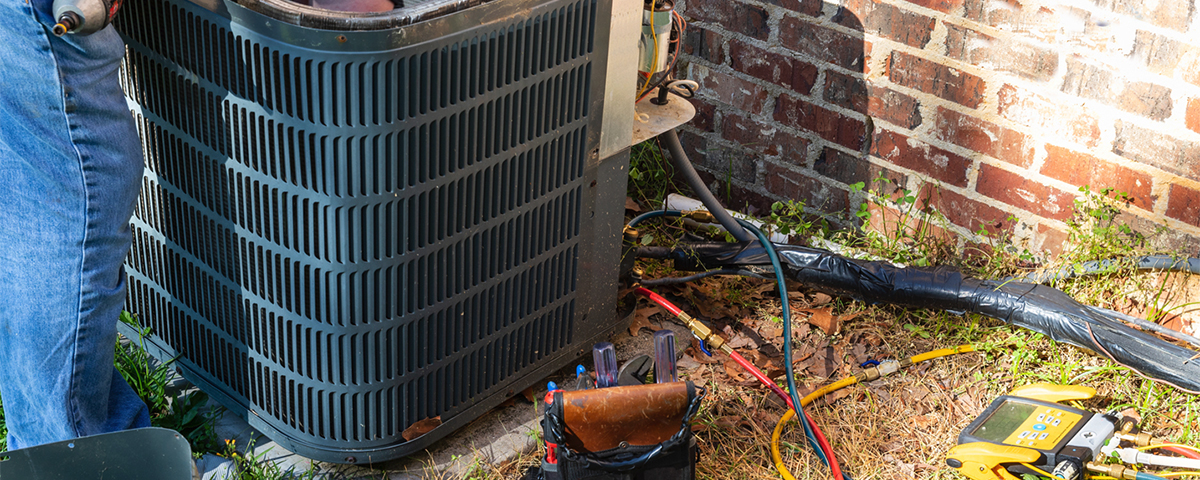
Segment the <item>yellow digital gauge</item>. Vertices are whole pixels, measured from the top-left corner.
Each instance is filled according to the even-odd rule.
[[[1059,469],[1067,479],[1071,471],[1079,472],[1084,464],[1098,456],[1100,448],[1115,432],[1115,423],[1107,417],[1056,403],[1061,401],[1086,399],[1094,396],[1094,390],[1087,387],[1035,384],[1014,390],[1011,394],[997,398],[959,435],[958,444],[948,452],[947,463],[971,479],[984,480],[999,478],[1015,480],[1019,474],[1027,473],[1036,474],[1027,464],[1046,471]]]

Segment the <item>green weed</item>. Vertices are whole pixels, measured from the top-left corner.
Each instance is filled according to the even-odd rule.
[[[189,441],[194,455],[220,452],[220,445],[215,430],[215,423],[220,413],[205,409],[208,395],[198,390],[176,397],[169,391],[168,385],[174,373],[172,362],[156,362],[144,348],[144,340],[152,333],[148,327],[141,327],[129,312],[121,312],[120,321],[138,330],[138,341],[118,341],[115,352],[115,364],[121,375],[147,405],[153,426],[171,429],[183,434]]]
[[[665,160],[656,144],[657,140],[652,139],[632,147],[630,155],[630,166],[627,190],[629,195],[641,204],[656,208],[664,202],[668,193],[677,190],[672,182],[673,172],[670,163]]]
[[[867,184],[861,182],[850,186],[851,193],[865,192],[867,198],[853,215],[862,223],[860,229],[840,232],[834,236],[836,240],[850,247],[860,249],[895,263],[914,266],[928,266],[947,263],[959,257],[956,247],[950,239],[939,232],[950,224],[943,215],[930,207],[928,201],[919,200],[917,192],[900,185],[882,173],[870,182],[873,188],[866,189]]]
[[[234,463],[224,480],[310,480],[315,478],[316,470],[310,470],[303,472],[296,472],[293,466],[285,470],[277,464],[266,459],[271,447],[255,454],[253,447],[256,440],[252,438],[247,444],[244,452],[239,451],[235,440],[226,440],[223,455]]]
[[[774,202],[771,207],[771,211],[764,231],[768,233],[778,233],[784,235],[792,235],[800,237],[805,237],[812,233],[817,222],[805,213],[805,203],[801,200],[788,200],[784,202]],[[821,219],[821,224],[827,226],[827,222]]]
[[[5,421],[4,413],[2,404],[0,404],[0,452],[4,452],[7,451],[7,435],[8,433]]]
[[[1118,221],[1122,206],[1127,206],[1131,200],[1127,193],[1110,188],[1103,188],[1095,192],[1087,184],[1078,189],[1082,195],[1075,200],[1074,213],[1067,222],[1068,230],[1068,248],[1064,250],[1062,257],[1065,261],[1079,262],[1120,258],[1135,254],[1146,246],[1146,239],[1145,235]],[[1119,270],[1115,267],[1113,273]]]

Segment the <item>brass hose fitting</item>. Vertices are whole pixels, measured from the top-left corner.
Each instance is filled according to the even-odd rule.
[[[713,330],[684,312],[675,316],[683,322],[688,329],[702,342],[706,342],[712,348],[719,349],[728,355],[732,350],[721,336],[716,334]]]
[[[1114,436],[1122,440],[1128,441],[1139,447],[1146,447],[1156,442],[1153,436],[1145,432],[1141,432],[1136,434],[1128,433],[1116,433]]]
[[[625,226],[622,231],[623,239],[628,242],[636,244],[640,237],[640,233],[638,229],[629,226]]]
[[[716,223],[717,221],[714,215],[712,215],[709,211],[703,210],[695,210],[691,211],[682,212],[684,217],[698,222],[707,223]]]
[[[1102,464],[1088,463],[1086,466],[1089,471],[1106,475],[1119,479],[1130,480],[1136,480],[1137,475],[1137,471],[1119,464]]]

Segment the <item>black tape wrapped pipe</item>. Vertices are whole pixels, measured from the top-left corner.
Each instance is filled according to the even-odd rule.
[[[821,249],[779,245],[779,254],[789,277],[819,291],[872,303],[883,303],[913,307],[977,313],[1044,334],[1055,340],[1091,350],[1143,375],[1172,385],[1189,393],[1200,393],[1200,358],[1192,359],[1199,353],[1129,327],[1100,310],[1080,303],[1061,291],[1047,286],[1016,281],[999,282],[968,277],[952,267],[904,268],[881,262],[854,260]],[[769,263],[760,246],[705,244],[678,251],[681,258],[691,258],[709,268],[742,267]]]

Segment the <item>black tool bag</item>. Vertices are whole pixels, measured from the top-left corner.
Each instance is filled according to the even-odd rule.
[[[556,391],[546,409],[542,424],[546,442],[553,445],[555,463],[544,460],[540,469],[531,470],[526,478],[540,478],[546,480],[689,480],[695,479],[695,469],[698,453],[690,424],[707,390],[688,382],[674,382],[566,392]]]

